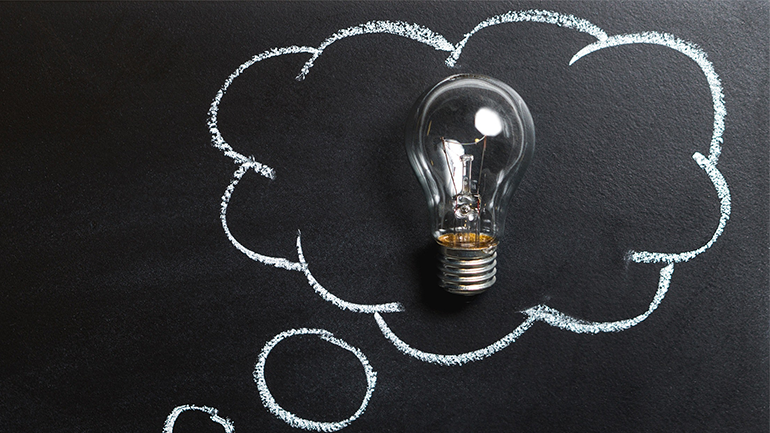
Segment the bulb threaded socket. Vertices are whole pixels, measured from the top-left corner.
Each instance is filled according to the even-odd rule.
[[[439,285],[451,293],[469,296],[482,293],[496,282],[496,244],[491,245],[484,248],[460,248],[447,246],[439,242]]]

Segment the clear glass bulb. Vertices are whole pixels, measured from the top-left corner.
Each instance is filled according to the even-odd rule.
[[[513,89],[501,81],[481,75],[462,74],[448,77],[423,94],[414,106],[406,130],[406,146],[409,159],[428,200],[432,233],[439,246],[439,278],[441,286],[451,293],[471,295],[483,292],[495,282],[497,246],[503,235],[507,206],[534,153],[534,125],[527,106]]]

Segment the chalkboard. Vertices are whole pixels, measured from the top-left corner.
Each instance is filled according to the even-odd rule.
[[[768,288],[770,7],[766,1],[542,2],[3,3],[0,7],[1,178],[0,424],[3,431],[215,432],[370,431],[768,432]],[[412,103],[435,83],[458,72],[488,75],[514,88],[530,108],[536,131],[535,156],[512,200],[497,258],[497,281],[485,294],[462,298],[437,289],[437,261],[424,198],[405,151],[404,130]]]

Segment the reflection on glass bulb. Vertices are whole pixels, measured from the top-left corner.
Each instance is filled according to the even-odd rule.
[[[534,150],[534,126],[530,113],[520,96],[506,84],[486,76],[463,74],[449,77],[434,86],[419,99],[412,111],[406,133],[407,153],[428,200],[432,233],[440,248],[439,278],[441,286],[453,293],[471,295],[483,292],[495,282],[497,245],[503,234],[506,208],[532,157]]]
[[[502,121],[497,113],[489,108],[483,107],[476,112],[474,123],[475,126],[478,131],[485,136],[489,136],[491,137],[496,136],[501,133],[503,128]]]

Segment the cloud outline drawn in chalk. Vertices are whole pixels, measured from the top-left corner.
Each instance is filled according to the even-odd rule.
[[[558,12],[534,10],[512,11],[485,19],[454,45],[440,34],[420,25],[389,21],[373,21],[339,30],[327,38],[317,47],[295,45],[268,50],[256,55],[238,67],[225,81],[210,105],[208,125],[212,144],[238,165],[221,199],[220,218],[226,237],[240,251],[251,259],[262,264],[304,274],[310,287],[323,299],[344,310],[372,315],[383,336],[403,354],[428,363],[447,366],[458,366],[486,358],[512,344],[537,321],[572,332],[593,334],[626,330],[642,322],[654,312],[666,296],[676,264],[689,261],[710,248],[723,233],[731,214],[731,197],[728,185],[717,166],[722,146],[726,112],[721,82],[705,52],[694,44],[665,33],[649,32],[609,36],[597,26],[584,19]],[[388,34],[407,38],[449,54],[444,63],[450,69],[461,56],[463,48],[473,35],[488,27],[521,22],[531,22],[553,25],[587,34],[597,39],[580,50],[571,59],[568,66],[599,50],[630,44],[649,44],[663,46],[683,54],[696,63],[708,82],[714,114],[713,131],[707,157],[696,151],[691,157],[708,177],[716,191],[720,204],[720,215],[716,230],[706,243],[694,250],[674,253],[643,251],[629,251],[626,257],[631,262],[641,264],[662,264],[656,291],[646,311],[629,319],[607,322],[589,321],[570,316],[544,304],[519,311],[526,319],[511,332],[494,343],[474,351],[458,354],[439,354],[424,352],[405,343],[389,327],[382,314],[402,312],[405,308],[398,302],[379,304],[357,304],[343,300],[321,285],[312,274],[301,245],[301,231],[297,231],[296,245],[297,261],[260,254],[247,248],[232,236],[227,223],[227,209],[236,186],[247,172],[252,171],[269,179],[275,179],[274,169],[236,151],[224,138],[218,126],[218,113],[220,104],[232,82],[251,66],[259,62],[284,55],[303,54],[310,55],[295,78],[300,82],[310,73],[314,63],[330,45],[342,39],[367,34]],[[265,344],[254,374],[265,408],[294,427],[319,431],[335,431],[345,427],[364,412],[375,383],[369,376],[368,362],[359,350],[336,338],[328,330],[288,329]],[[367,395],[357,413],[343,423],[321,423],[302,419],[280,408],[274,399],[265,398],[269,393],[264,378],[264,362],[271,348],[289,336],[312,333],[357,355],[367,373]],[[193,406],[180,406],[174,411],[184,407],[202,410]],[[164,433],[171,433],[174,421]]]

